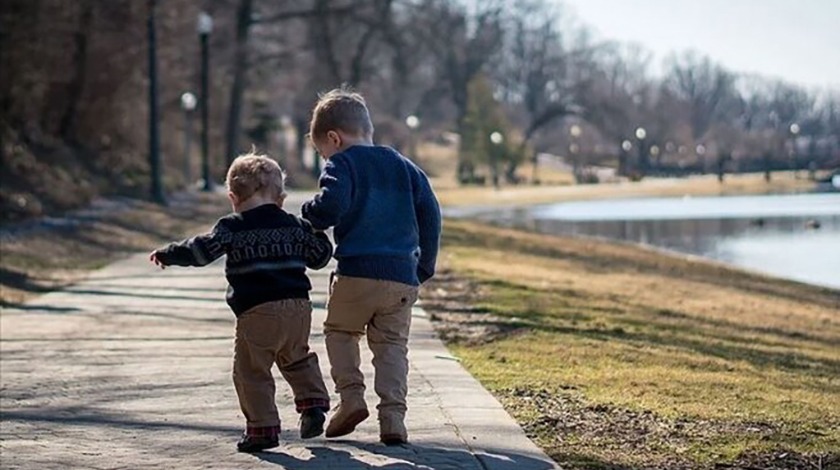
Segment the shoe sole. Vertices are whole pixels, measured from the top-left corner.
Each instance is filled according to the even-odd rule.
[[[355,430],[356,426],[369,417],[369,410],[359,410],[350,414],[344,424],[336,429],[327,429],[326,436],[328,438],[340,437],[351,433]]]
[[[279,447],[279,442],[277,443],[263,446],[259,446],[252,448],[241,448],[237,447],[238,452],[247,453],[256,453],[261,452],[265,450],[274,448]]]
[[[380,435],[380,441],[387,446],[392,446],[403,445],[408,443],[407,438],[399,435]]]

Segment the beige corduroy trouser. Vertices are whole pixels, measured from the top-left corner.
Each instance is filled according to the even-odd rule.
[[[293,391],[296,408],[299,412],[314,407],[329,409],[329,396],[320,371],[317,355],[309,350],[312,306],[308,299],[288,299],[261,304],[243,313],[237,318],[234,354],[233,380],[248,429],[279,426],[280,422],[275,402],[275,383],[271,370],[276,363],[282,375]]]
[[[342,402],[352,407],[364,407],[365,380],[360,368],[361,363],[359,345],[361,336],[366,334],[369,347],[373,354],[374,378],[374,389],[380,399],[378,407],[380,428],[383,433],[402,432],[406,406],[408,363],[407,355],[412,306],[417,300],[418,290],[416,286],[389,281],[344,276],[335,274],[331,282],[327,319],[324,325],[326,346],[331,366],[331,374]]]

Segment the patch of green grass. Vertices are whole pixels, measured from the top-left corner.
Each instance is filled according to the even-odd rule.
[[[539,444],[563,464],[576,468],[631,468],[635,466],[708,465],[784,451],[809,455],[837,453],[840,448],[840,324],[840,293],[764,278],[708,263],[688,261],[632,247],[536,235],[458,222],[448,223],[444,246],[448,267],[479,284],[478,310],[520,327],[515,333],[491,342],[450,344],[467,368],[502,401]],[[563,427],[568,421],[582,421],[569,430]]]

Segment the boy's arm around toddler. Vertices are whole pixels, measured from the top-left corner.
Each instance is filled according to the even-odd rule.
[[[315,231],[310,223],[305,220],[301,220],[304,229],[308,231],[307,247],[306,252],[306,266],[311,269],[320,269],[326,266],[332,257],[333,251],[333,246],[326,233],[319,231]]]
[[[320,193],[311,200],[303,204],[301,210],[303,218],[309,221],[316,230],[325,230],[338,224],[342,217],[349,209],[351,202],[352,183],[349,169],[347,164],[339,154],[327,161],[319,180]]]

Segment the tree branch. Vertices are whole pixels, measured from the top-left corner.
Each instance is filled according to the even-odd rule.
[[[350,14],[356,10],[357,5],[347,5],[330,8],[318,8],[303,10],[297,10],[287,11],[264,17],[252,18],[252,24],[259,24],[274,23],[297,19],[310,18],[320,16],[328,16]]]

